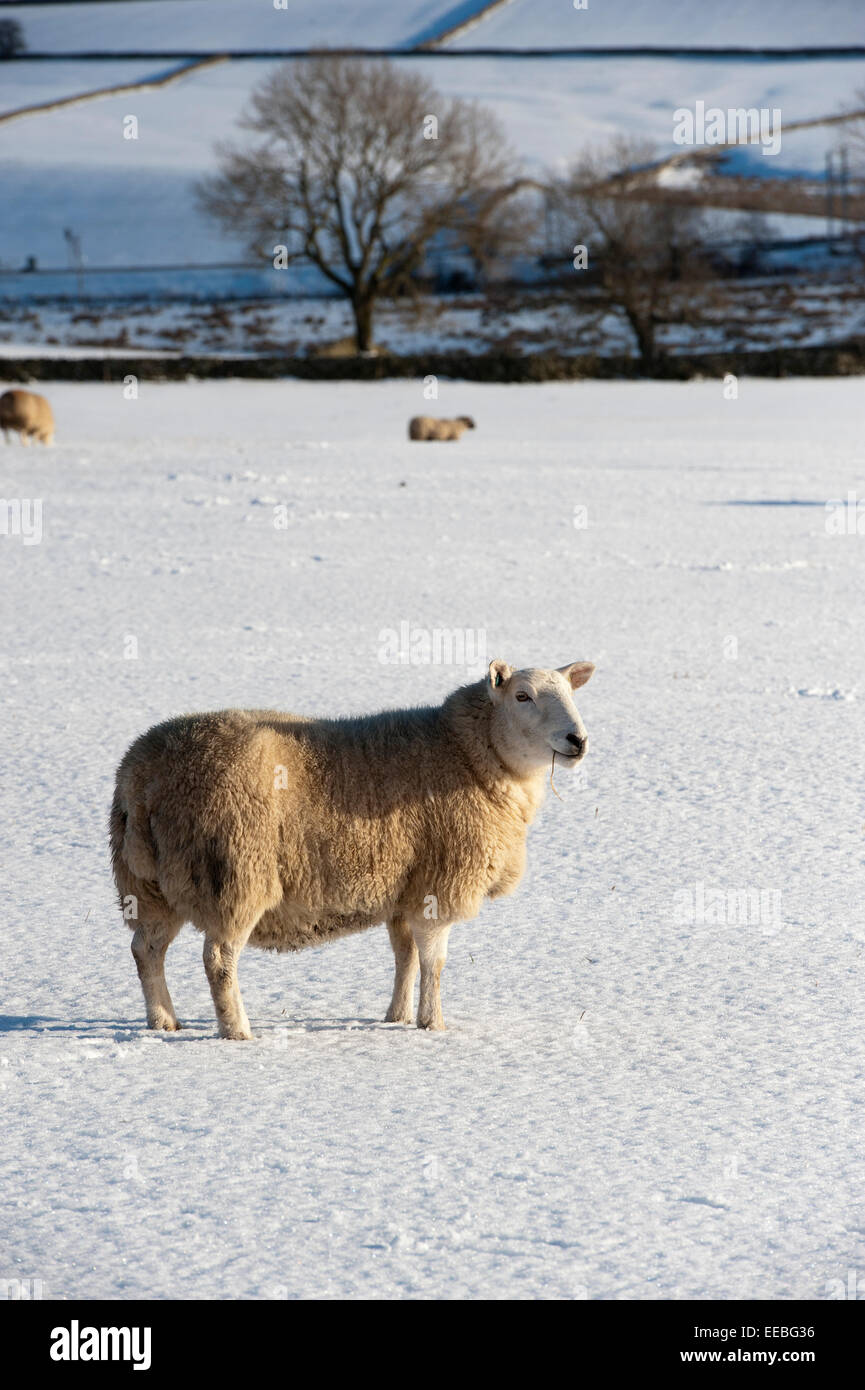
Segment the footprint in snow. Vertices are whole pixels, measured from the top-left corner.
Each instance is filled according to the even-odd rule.
[[[832,688],[801,688],[795,691],[798,696],[804,698],[816,698],[846,701],[853,701],[857,698],[855,689],[846,691],[839,687]]]

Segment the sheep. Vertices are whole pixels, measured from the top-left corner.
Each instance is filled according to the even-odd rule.
[[[109,824],[114,877],[144,995],[148,1027],[172,1032],[180,1027],[166,984],[163,964],[168,946],[188,920],[204,935],[204,962],[222,1038],[248,1040],[253,1037],[238,987],[237,964],[244,945],[290,952],[386,923],[395,962],[395,982],[385,1022],[412,1023],[415,975],[420,967],[419,1029],[443,1030],[439,982],[452,924],[476,916],[484,900],[513,892],[524,872],[526,833],[545,793],[544,770],[555,757],[574,765],[586,755],[587,735],[571,695],[596,669],[587,661],[555,669],[520,669],[496,659],[481,680],[457,689],[439,706],[397,710],[347,719],[308,718],[280,712],[235,709],[176,717],[150,729],[133,743],[119,765]]]
[[[54,442],[54,419],[49,403],[43,396],[22,389],[11,389],[0,395],[0,427],[3,431],[5,442],[10,443],[10,432],[17,432],[23,444],[28,445],[32,437],[46,445]]]
[[[466,429],[472,429],[476,427],[472,417],[462,416],[452,419],[438,419],[427,416],[416,416],[409,422],[408,433],[410,439],[416,441],[435,440],[450,441],[459,439]]]

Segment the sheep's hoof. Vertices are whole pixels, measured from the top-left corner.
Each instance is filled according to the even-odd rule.
[[[182,1026],[179,1021],[175,1018],[170,1017],[167,1013],[161,1012],[148,1019],[147,1023],[148,1029],[158,1031],[180,1031]]]
[[[387,1013],[384,1020],[386,1023],[403,1024],[411,1025],[414,1021],[413,1014],[407,1011],[403,1012],[397,1012],[390,1008]]]

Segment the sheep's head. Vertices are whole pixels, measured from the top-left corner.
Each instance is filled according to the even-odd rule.
[[[474,420],[470,417],[466,416],[457,417],[459,422],[467,428],[472,429],[476,428]]]
[[[596,668],[589,662],[576,662],[558,669],[528,668],[514,671],[505,661],[490,662],[488,673],[488,692],[494,707],[494,739],[506,762],[518,770],[530,771],[550,763],[553,753],[565,764],[577,764],[586,755],[587,734],[573,699],[573,692],[589,680]]]

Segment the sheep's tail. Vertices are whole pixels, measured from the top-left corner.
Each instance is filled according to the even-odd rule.
[[[158,880],[158,853],[146,809],[140,803],[131,807],[126,806],[118,788],[114,795],[110,816],[110,839],[113,868],[116,880],[122,865],[139,879],[153,881]]]

